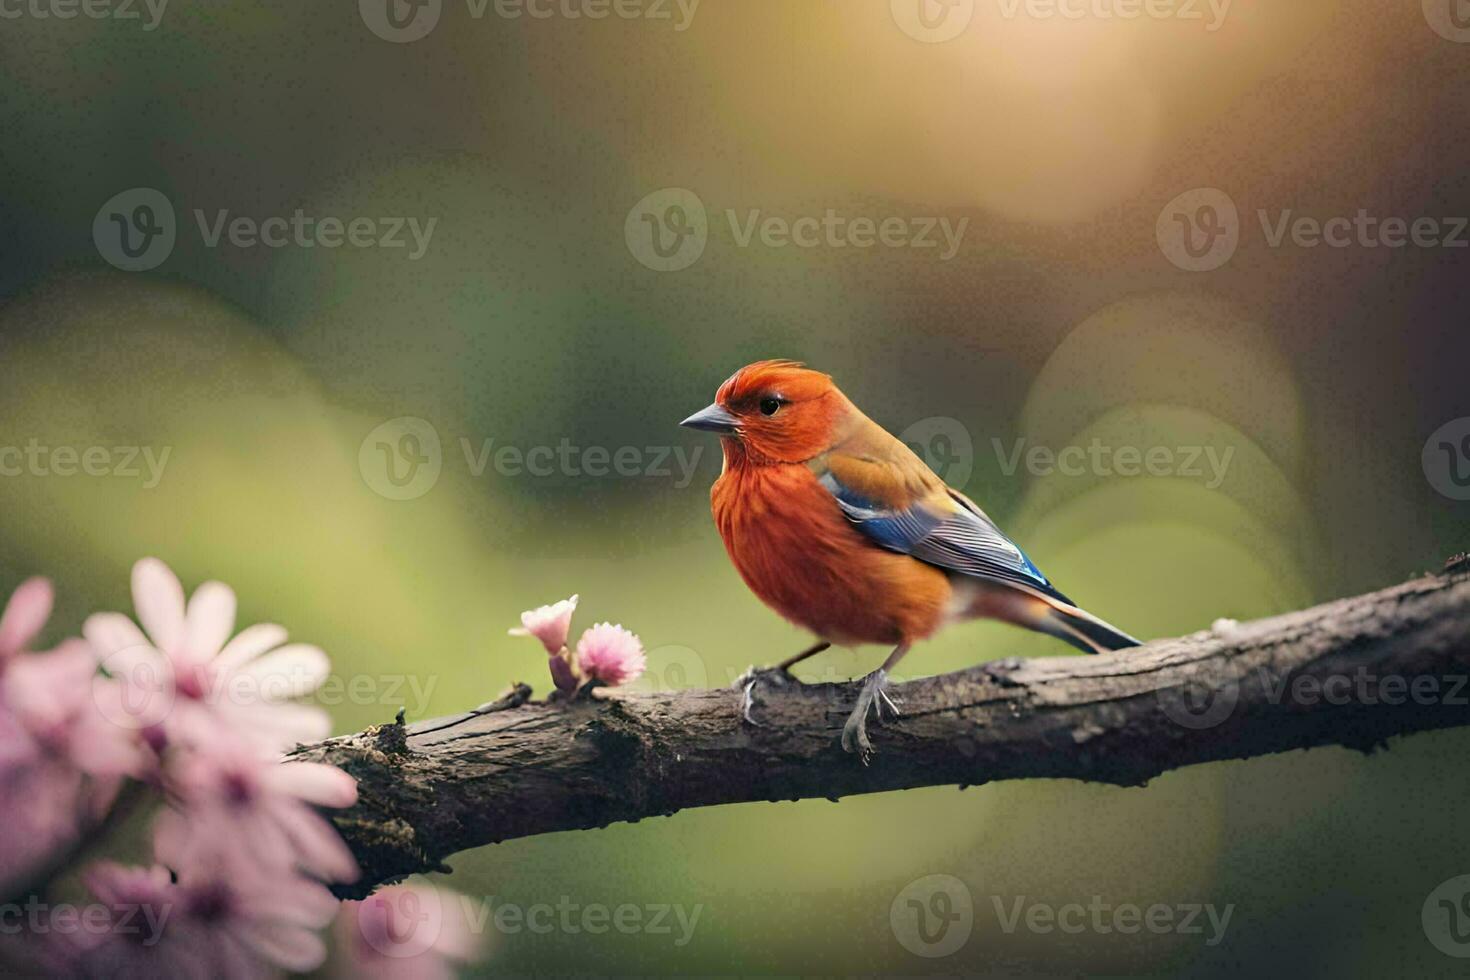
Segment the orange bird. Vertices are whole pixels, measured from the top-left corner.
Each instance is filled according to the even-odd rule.
[[[820,642],[778,665],[781,672],[834,644],[886,643],[894,648],[881,667],[867,676],[842,735],[842,747],[867,759],[873,749],[865,728],[869,712],[899,714],[886,692],[887,675],[914,643],[955,622],[989,617],[1055,636],[1090,654],[1138,645],[1138,641],[1076,606],[1062,594],[973,501],[945,484],[915,453],[863,413],[824,374],[787,360],[766,360],[742,368],[720,386],[714,403],[680,424],[720,434],[725,466],[711,493],[713,516],[730,558],[749,588],[784,618],[815,633]]]

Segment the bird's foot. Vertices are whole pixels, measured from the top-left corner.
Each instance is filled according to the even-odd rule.
[[[865,678],[856,703],[843,728],[841,743],[845,752],[858,754],[863,764],[867,765],[873,753],[873,747],[866,730],[868,713],[872,712],[881,725],[902,717],[898,705],[887,693],[888,680],[886,671],[878,669]]]
[[[782,687],[801,683],[788,669],[782,666],[759,668],[752,665],[736,679],[733,686],[742,689],[741,716],[743,721],[753,726],[762,727],[762,723],[758,722],[753,715],[754,701],[754,689],[758,683],[764,682],[773,686]]]
[[[901,703],[893,698],[887,693],[886,678],[884,686],[879,688],[874,701],[875,713],[880,723],[885,724],[895,722],[902,718],[903,714],[900,707]]]

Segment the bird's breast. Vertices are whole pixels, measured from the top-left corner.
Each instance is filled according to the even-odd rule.
[[[942,623],[951,590],[945,574],[908,556],[878,548],[847,521],[836,502],[805,465],[744,465],[728,466],[712,490],[712,510],[720,534],[735,567],[751,590],[782,616],[830,641],[847,644],[907,642],[927,636]]]

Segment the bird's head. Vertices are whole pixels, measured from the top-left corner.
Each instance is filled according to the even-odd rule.
[[[765,360],[742,367],[719,387],[714,403],[684,420],[682,426],[721,434],[728,455],[742,454],[755,464],[802,463],[828,451],[839,440],[846,420],[856,411],[829,376],[789,360]]]

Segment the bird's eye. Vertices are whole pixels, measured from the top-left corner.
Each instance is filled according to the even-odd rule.
[[[781,401],[776,398],[765,398],[760,401],[759,406],[760,410],[764,415],[771,416],[776,414],[781,406]]]

